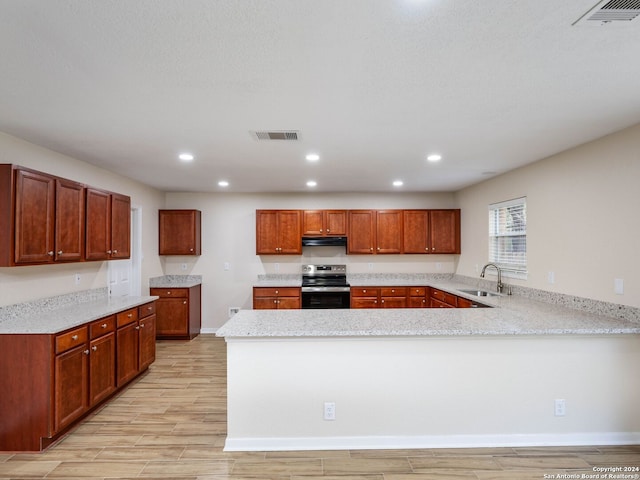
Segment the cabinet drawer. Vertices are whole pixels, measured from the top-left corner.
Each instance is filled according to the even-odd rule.
[[[81,327],[65,333],[57,335],[55,338],[56,354],[62,353],[70,349],[86,343],[88,337],[87,328],[86,326]]]
[[[356,297],[370,297],[378,295],[378,287],[351,287],[350,290],[351,296]]]
[[[138,317],[141,318],[152,315],[152,314],[156,313],[156,304],[155,302],[152,302],[145,304],[138,307]]]
[[[426,294],[426,288],[424,287],[411,287],[409,288],[410,296],[420,297],[424,297]]]
[[[440,290],[431,288],[431,297],[439,300],[443,302],[445,301],[445,299],[446,293]]]
[[[138,308],[133,308],[117,314],[117,327],[119,328],[123,326],[127,325],[138,320]]]
[[[116,319],[115,315],[98,320],[97,320],[89,324],[89,335],[91,340],[95,339],[107,333],[115,331]]]
[[[150,292],[152,296],[158,296],[162,298],[183,297],[188,297],[188,288],[151,288]]]
[[[282,297],[295,297],[300,296],[300,289],[296,287],[286,287],[282,288],[276,287],[275,288],[269,287],[255,287],[254,290],[254,297],[276,297],[274,296]]]
[[[385,287],[380,289],[380,292],[381,296],[406,296],[407,294],[407,288],[405,287]]]

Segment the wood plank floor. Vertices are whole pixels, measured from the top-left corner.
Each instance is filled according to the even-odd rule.
[[[222,451],[226,428],[226,357],[224,341],[211,335],[202,335],[190,342],[159,341],[156,361],[145,375],[46,452],[38,454],[0,454],[0,479],[130,479],[134,478],[188,480],[245,480],[252,479],[281,480],[425,480],[433,479],[454,480],[532,479],[563,478],[557,474],[594,475],[594,467],[640,467],[640,446],[551,448],[437,449],[418,450],[226,453]]]

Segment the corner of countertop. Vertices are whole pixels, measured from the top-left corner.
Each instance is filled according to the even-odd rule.
[[[162,276],[149,278],[149,288],[187,288],[202,284],[202,275],[166,275]]]

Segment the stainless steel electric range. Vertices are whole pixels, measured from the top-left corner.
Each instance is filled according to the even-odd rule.
[[[346,269],[346,265],[302,265],[302,309],[319,309],[350,308],[350,287],[347,282]]]

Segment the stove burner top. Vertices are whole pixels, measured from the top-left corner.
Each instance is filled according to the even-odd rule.
[[[349,285],[346,280],[346,265],[302,265],[302,292],[308,292],[329,291],[338,292],[349,291]]]

